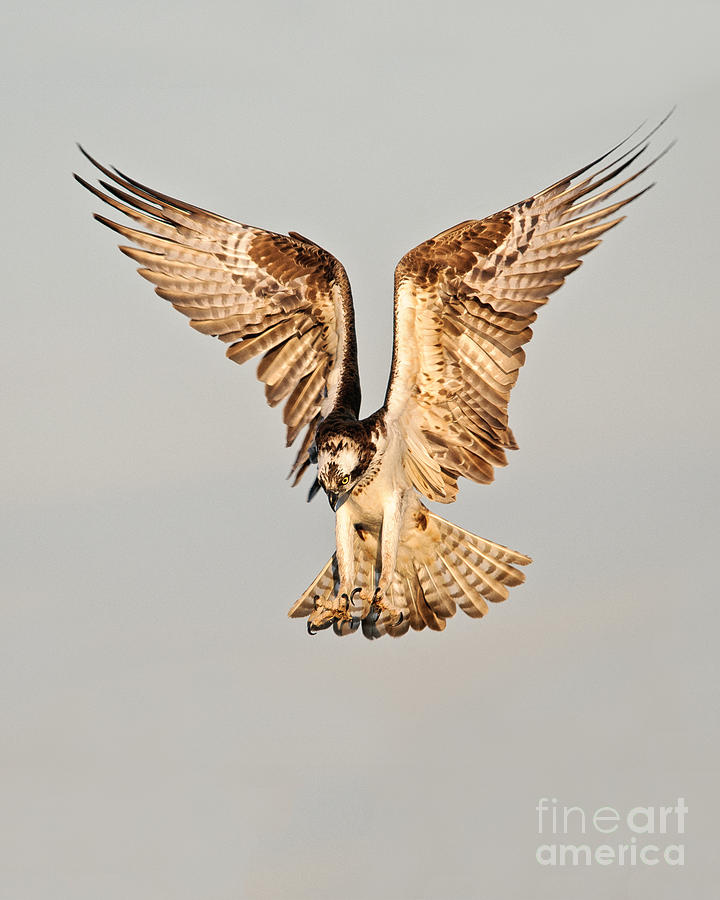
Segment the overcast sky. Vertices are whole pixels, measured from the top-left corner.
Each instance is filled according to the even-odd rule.
[[[239,898],[641,898],[714,897],[718,882],[717,451],[718,4],[536,3],[137,3],[26,5],[6,11],[0,65],[4,70],[4,190],[3,467],[2,772],[0,896],[5,900],[235,900]],[[341,258],[353,284],[366,415],[382,402],[391,353],[393,266],[408,248],[463,219],[484,216],[527,196],[597,156],[644,120],[658,121],[674,103],[678,109],[654,143],[679,142],[652,174],[658,182],[542,312],[509,413],[520,448],[490,488],[465,484],[457,503],[441,513],[474,532],[532,555],[527,582],[480,622],[458,615],[443,633],[411,633],[400,641],[308,635],[285,612],[333,552],[333,519],[322,498],[311,505],[284,480],[292,460],[278,411],[266,408],[252,368],[230,364],[218,343],[197,334],[139,278],[91,214],[101,205],[72,182],[71,171],[93,174],[73,142],[146,183],[232,218],[280,231],[297,228]],[[542,796],[585,808],[688,804],[685,866],[540,867],[536,805]]]

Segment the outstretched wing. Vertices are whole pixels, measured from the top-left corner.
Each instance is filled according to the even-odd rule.
[[[327,414],[343,391],[347,404],[359,413],[360,395],[352,299],[345,270],[334,256],[295,232],[285,236],[238,223],[155,191],[119,172],[102,166],[83,152],[108,180],[99,180],[102,190],[75,176],[78,181],[100,199],[138,224],[140,229],[117,223],[96,213],[95,218],[134,244],[119,249],[140,264],[139,274],[154,284],[156,293],[189,318],[191,327],[229,344],[226,355],[238,364],[261,355],[256,375],[265,383],[266,400],[272,407],[284,401],[283,419],[287,427],[287,447],[306,429],[292,472],[297,483],[308,464],[308,452],[320,417]]]
[[[405,467],[416,488],[432,500],[451,503],[457,494],[457,479],[461,476],[483,484],[493,481],[495,466],[507,465],[505,451],[517,447],[508,424],[508,399],[526,357],[522,346],[530,340],[537,311],[581,263],[580,257],[601,243],[600,236],[623,220],[613,215],[651,186],[617,202],[604,202],[643,173],[658,159],[624,173],[644,154],[655,128],[643,141],[618,156],[618,147],[534,196],[480,221],[465,221],[418,246],[403,257],[395,272],[395,332],[392,370],[385,403],[387,421],[397,423],[405,441]]]

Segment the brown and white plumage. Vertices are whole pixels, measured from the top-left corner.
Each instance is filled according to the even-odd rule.
[[[508,420],[508,398],[525,360],[524,346],[530,339],[538,310],[582,262],[581,257],[600,244],[602,235],[623,220],[617,213],[650,186],[617,201],[610,200],[622,188],[634,182],[655,160],[624,174],[647,150],[646,140],[599,169],[608,154],[530,198],[482,220],[464,222],[428,240],[402,257],[395,275],[395,334],[392,375],[386,398],[387,415],[408,433],[408,467],[414,486],[432,500],[449,503],[456,497],[458,476],[484,484],[493,481],[493,467],[507,465],[506,450],[517,448]]]
[[[117,171],[110,170],[84,154],[109,179],[100,181],[105,193],[76,176],[77,180],[104,202],[133,220],[141,230],[123,225],[96,214],[95,218],[137,246],[120,246],[121,251],[141,265],[139,273],[155,285],[156,293],[189,318],[192,328],[228,343],[227,357],[240,364],[260,355],[257,376],[265,385],[266,401],[273,407],[284,401],[283,420],[287,427],[287,446],[291,445],[303,429],[307,430],[293,470],[300,477],[308,465],[307,452],[320,416],[327,415],[339,399],[359,412],[360,400],[353,308],[349,283],[343,266],[327,251],[298,234],[281,235],[238,223],[150,189]]]
[[[345,269],[330,253],[295,232],[282,235],[238,223],[155,191],[88,158],[103,174],[99,188],[77,178],[91,192],[135,223],[133,228],[96,214],[96,218],[133,244],[120,249],[141,265],[140,274],[155,285],[156,292],[189,318],[193,328],[229,344],[226,355],[238,363],[260,356],[257,373],[271,407],[282,403],[288,446],[305,431],[293,469],[296,482],[315,460],[319,471],[310,496],[322,486],[336,512],[336,552],[289,614],[308,617],[309,631],[332,626],[337,634],[349,634],[361,627],[367,637],[404,634],[409,628],[442,630],[458,606],[470,616],[481,616],[525,577],[516,566],[529,564],[530,558],[465,531],[426,510],[416,492],[443,503],[454,501],[460,476],[486,484],[516,444],[508,423],[508,400],[521,368],[538,309],[622,217],[618,213],[648,187],[617,199],[617,192],[633,183],[657,160],[644,163],[648,138],[622,152],[622,145],[528,199],[481,220],[466,221],[421,244],[402,258],[395,272],[395,329],[392,367],[384,407],[362,421],[352,298]]]

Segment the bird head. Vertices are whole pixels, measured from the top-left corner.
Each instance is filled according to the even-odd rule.
[[[367,448],[363,448],[351,437],[343,436],[320,443],[317,449],[318,479],[319,484],[325,491],[332,509],[336,511],[360,480],[367,469],[372,455],[368,456]]]

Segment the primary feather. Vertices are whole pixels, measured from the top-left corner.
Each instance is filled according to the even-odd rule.
[[[414,486],[430,499],[448,503],[456,497],[459,476],[484,484],[493,480],[493,467],[507,465],[506,450],[517,448],[508,420],[508,401],[525,359],[524,345],[530,340],[538,310],[582,262],[581,257],[601,243],[601,236],[624,219],[616,213],[647,190],[648,186],[617,202],[605,202],[644,173],[659,157],[620,178],[648,149],[647,138],[602,168],[607,155],[529,198],[482,220],[464,222],[421,244],[402,258],[395,273],[395,332],[392,372],[385,403],[389,418],[413,436],[407,447]]]
[[[155,285],[156,293],[189,318],[191,327],[229,344],[225,355],[239,364],[261,355],[257,377],[266,384],[266,399],[272,407],[284,400],[283,419],[287,427],[287,445],[291,445],[305,427],[311,439],[318,421],[340,399],[359,411],[360,398],[353,310],[349,283],[343,266],[331,254],[299,235],[282,235],[238,223],[156,191],[115,170],[108,169],[84,153],[108,180],[100,180],[101,190],[75,175],[76,179],[94,195],[141,226],[140,231],[96,214],[95,218],[136,246],[120,246],[120,250],[141,265],[138,273]],[[300,478],[306,467],[306,440],[293,468]]]

